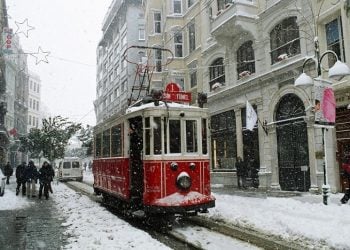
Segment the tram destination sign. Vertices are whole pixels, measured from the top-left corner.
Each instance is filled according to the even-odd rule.
[[[166,87],[164,93],[163,91],[163,95],[162,99],[165,101],[178,102],[191,102],[191,93],[182,91],[181,87],[176,83],[168,83]]]

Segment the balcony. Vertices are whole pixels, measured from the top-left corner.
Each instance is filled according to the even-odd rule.
[[[211,33],[217,40],[224,39],[229,39],[238,35],[243,32],[249,31],[253,34],[256,34],[256,26],[255,22],[258,17],[258,8],[256,5],[255,1],[243,0],[237,0],[232,3],[227,4],[225,8],[219,11],[213,15],[211,23]]]

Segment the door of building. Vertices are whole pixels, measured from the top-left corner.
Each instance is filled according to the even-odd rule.
[[[287,94],[281,98],[276,111],[277,133],[279,176],[279,183],[282,190],[291,191],[308,191],[310,187],[310,174],[308,150],[307,127],[303,118],[305,115],[305,108],[302,101],[294,94]]]
[[[340,183],[342,192],[345,192],[346,188],[350,187],[349,186],[349,180],[344,174],[343,170],[341,169],[341,165],[343,162],[345,157],[347,157],[350,153],[350,109],[347,109],[347,107],[338,107],[336,110],[336,124],[337,154],[337,158],[339,166],[340,179]]]

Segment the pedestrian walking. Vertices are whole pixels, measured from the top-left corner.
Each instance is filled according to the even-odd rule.
[[[13,169],[9,162],[7,162],[7,163],[4,167],[4,174],[6,177],[6,182],[7,186],[9,184],[10,176],[12,176],[13,172]]]
[[[17,184],[16,191],[16,195],[18,195],[20,191],[21,185],[22,187],[22,195],[26,195],[26,183],[25,174],[26,162],[22,162],[22,164],[18,165],[16,169],[16,180]]]
[[[245,163],[239,155],[237,158],[236,166],[237,174],[237,185],[239,189],[246,188],[246,183],[247,171],[247,167]]]
[[[46,161],[45,161],[39,171],[39,181],[40,185],[39,190],[39,199],[41,199],[43,190],[44,188],[44,195],[47,200],[49,196],[49,190],[52,194],[51,182],[53,179],[54,175],[54,171],[51,165]]]
[[[38,177],[38,173],[37,169],[32,160],[31,159],[25,169],[25,173],[26,185],[26,191],[27,197],[36,197],[36,185]]]
[[[342,197],[341,202],[342,204],[346,204],[350,198],[350,155],[344,159],[342,164],[342,168],[344,172],[344,176],[348,178],[348,187],[345,192],[344,196]]]

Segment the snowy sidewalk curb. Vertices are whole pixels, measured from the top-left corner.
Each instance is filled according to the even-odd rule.
[[[229,225],[211,220],[204,217],[193,217],[187,219],[192,222],[198,224],[197,225],[206,227],[226,235],[232,237],[239,239],[243,241],[248,242],[264,249],[293,249],[297,250],[305,248],[305,240],[302,245],[295,242],[291,242],[278,239],[274,236],[265,234],[261,232],[256,231],[238,227],[237,226]],[[309,246],[313,244],[313,242],[309,242]]]

